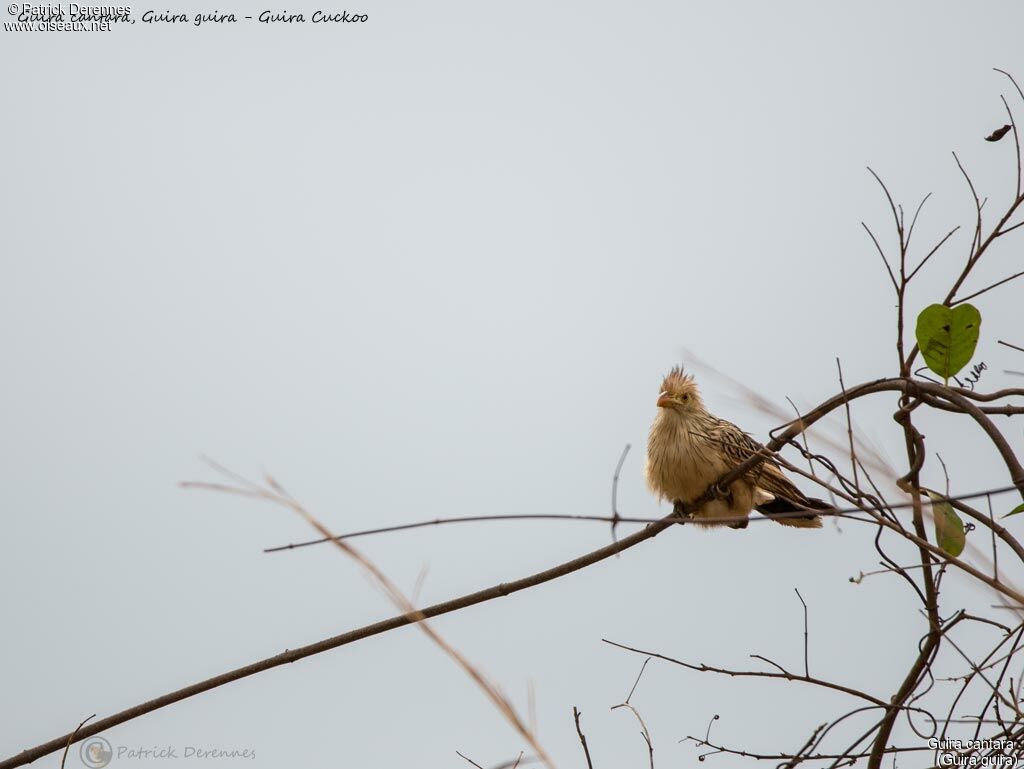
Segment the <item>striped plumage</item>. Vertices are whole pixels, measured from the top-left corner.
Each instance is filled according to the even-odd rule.
[[[692,378],[677,367],[666,376],[657,403],[659,410],[650,432],[645,473],[648,486],[659,498],[688,503],[694,501],[724,474],[759,450],[760,445],[734,424],[710,414],[705,408],[698,389]],[[826,502],[806,496],[784,475],[777,464],[769,459],[731,484],[724,498],[711,500],[693,514],[696,522],[712,525],[715,518],[735,518],[728,524],[734,528],[745,528],[750,511],[756,509],[770,517],[785,525],[807,528],[821,527],[820,518],[812,513],[796,516],[798,512],[832,509]]]

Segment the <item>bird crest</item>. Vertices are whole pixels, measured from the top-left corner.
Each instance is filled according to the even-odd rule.
[[[691,396],[699,396],[699,392],[696,384],[692,376],[685,373],[682,366],[675,366],[664,378],[661,388],[662,392],[674,398],[680,398],[684,395]]]

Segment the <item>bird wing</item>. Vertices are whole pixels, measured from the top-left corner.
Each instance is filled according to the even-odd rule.
[[[708,431],[705,439],[714,444],[720,452],[737,466],[765,448],[736,425],[726,420],[716,418]],[[806,503],[807,497],[784,475],[776,462],[769,458],[747,473],[746,479],[758,487],[778,497],[783,497],[798,504]]]

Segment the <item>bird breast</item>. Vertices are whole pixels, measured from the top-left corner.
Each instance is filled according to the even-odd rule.
[[[707,443],[699,439],[699,427],[688,420],[666,410],[661,410],[651,428],[648,445],[648,452],[645,474],[649,488],[662,499],[691,501],[703,493],[707,487],[728,470],[720,452],[710,451]]]

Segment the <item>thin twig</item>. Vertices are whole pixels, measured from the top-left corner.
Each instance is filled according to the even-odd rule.
[[[641,726],[641,734],[648,748],[649,761],[650,769],[654,769],[654,751],[652,742],[649,731],[642,717],[638,711],[633,705],[624,702],[611,708],[613,710],[620,708],[626,708],[632,712]]]
[[[64,769],[67,755],[71,745],[75,740],[75,738],[84,725],[90,720],[95,717],[96,714],[94,713],[81,721],[72,733],[68,737],[67,743],[64,750],[61,761],[61,769]]]
[[[1022,160],[1021,143],[1017,128],[1016,122],[1005,99],[1001,96],[1002,101],[1006,107],[1014,135],[1015,143],[1017,167],[1017,187],[1016,189],[1018,197],[1024,196],[1024,189],[1022,189]],[[1016,80],[1010,73],[998,68],[994,68],[995,71],[1000,73],[1007,77],[1016,90],[1022,101],[1024,101],[1024,92]]]
[[[456,749],[456,754],[472,765],[478,769],[484,769],[482,766],[457,750]]]
[[[627,708],[632,712],[638,721],[641,727],[641,733],[648,747],[650,765],[650,769],[654,769],[654,751],[652,742],[649,731],[639,711],[629,702],[636,689],[650,660],[649,656],[642,665],[638,675],[624,702],[611,708],[613,710],[620,708]]]
[[[614,471],[611,490],[611,500],[612,518],[611,529],[612,541],[616,542],[616,531],[620,518],[617,502],[617,495],[620,473],[627,455],[631,448],[631,444],[627,443],[624,447]]]
[[[951,306],[955,306],[961,303],[966,302],[991,290],[1004,284],[1014,280],[1024,275],[1024,270],[994,283],[986,287],[964,297],[955,300]]]
[[[499,514],[442,518],[359,531],[338,535],[338,539],[348,539],[363,536],[403,531],[430,526],[463,523],[502,521],[544,521],[557,520],[608,523],[614,520],[611,516],[575,514],[552,514]],[[1018,490],[1016,486],[1010,485],[937,499],[938,502],[968,500],[984,497],[990,494],[1000,494]],[[331,540],[320,538],[311,540],[266,548],[263,553],[277,553],[326,543]],[[630,523],[647,524],[663,522],[665,517],[635,516],[619,515],[619,523]],[[822,513],[834,517],[843,517],[864,512],[863,506],[831,509]],[[908,502],[887,505],[891,510],[911,509],[913,504]],[[746,521],[744,517],[728,518],[724,517],[714,519],[723,524]],[[204,484],[189,482],[181,485],[186,488],[211,488]],[[687,523],[685,520],[673,520],[668,525]],[[751,523],[770,519],[752,518]],[[865,472],[864,465],[858,461],[861,472]],[[773,518],[786,517],[777,513]],[[816,477],[810,473],[806,473],[810,479]],[[793,513],[798,516],[805,513]]]
[[[806,431],[799,435],[804,448],[805,454],[808,458],[809,471],[815,476],[815,472],[813,462],[810,458],[810,451],[807,433]],[[786,395],[786,399],[792,408],[798,420],[800,416],[800,412],[793,400]]]
[[[990,522],[989,526],[991,535],[993,559],[993,579],[999,581],[998,567],[997,538],[996,525],[991,499],[991,495],[987,495],[986,497],[989,514],[989,518]]]
[[[907,277],[907,282],[913,279],[917,273],[946,242],[951,237],[961,228],[959,224],[953,228],[939,241],[910,273]]]
[[[794,587],[795,592],[803,606],[804,622],[804,651],[805,673],[806,678],[810,679],[809,666],[809,643],[808,620],[808,607],[798,589]]]
[[[898,293],[899,289],[896,279],[883,250],[874,234],[865,222],[861,222],[862,226],[869,235],[882,259],[894,288]]]
[[[844,404],[847,427],[847,431],[849,444],[850,458],[852,469],[854,485],[859,488],[860,484],[858,476],[858,462],[855,449],[850,406],[849,399]],[[840,360],[837,356],[836,361],[841,390],[845,395],[846,391]]]
[[[782,668],[778,673],[766,671],[741,671],[711,666],[704,664],[692,664],[661,654],[640,649],[603,638],[603,642],[624,650],[669,662],[697,672],[707,672],[724,675],[731,677],[751,677],[784,680],[805,683],[840,692],[865,700],[879,707],[887,707],[888,703],[881,699],[863,691],[830,681],[791,673]],[[757,655],[750,655],[764,660],[770,664],[776,664]]]
[[[651,658],[649,656],[644,662],[630,691],[625,700],[625,704],[628,704],[636,689]]]
[[[574,705],[573,710],[573,714],[577,733],[585,755],[588,769],[593,769],[593,766],[588,746],[587,740],[582,730],[580,722],[581,714]]]
[[[827,725],[827,723],[822,723],[814,729],[809,737],[798,751],[794,755],[792,759],[781,766],[780,769],[793,769],[804,759],[804,755],[811,747],[815,742],[819,734]]]
[[[948,499],[950,495],[950,479],[947,467],[940,454],[936,451],[935,455],[941,466],[944,474],[945,482],[945,495]]]

